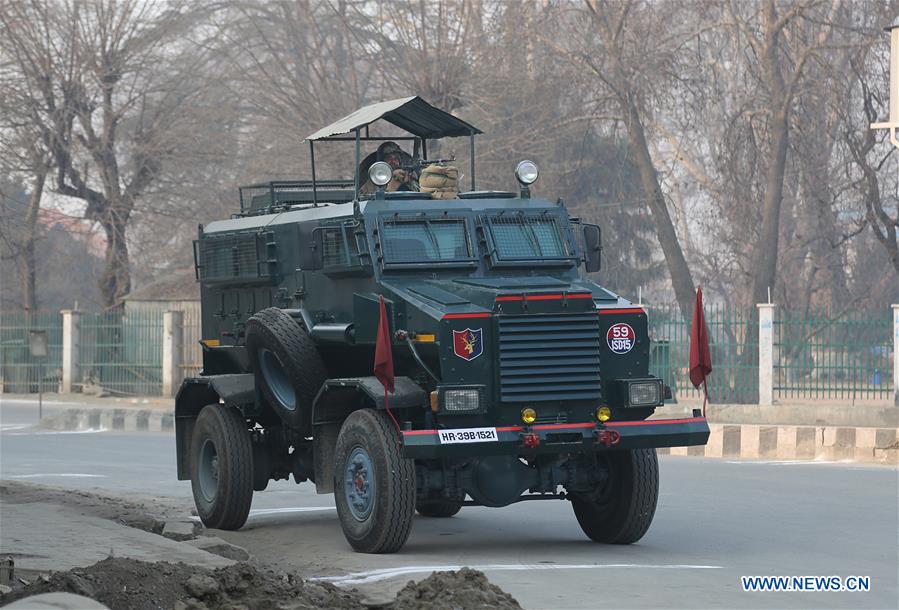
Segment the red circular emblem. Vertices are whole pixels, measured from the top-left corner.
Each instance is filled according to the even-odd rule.
[[[632,327],[625,323],[616,323],[610,327],[607,333],[607,342],[610,349],[613,353],[620,354],[625,354],[631,351],[635,343],[636,338],[635,333]]]

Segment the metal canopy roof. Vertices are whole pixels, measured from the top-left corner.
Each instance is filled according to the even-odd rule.
[[[378,120],[383,119],[416,136],[428,139],[436,139],[444,137],[457,137],[484,133],[472,125],[452,115],[429,104],[416,95],[377,103],[363,107],[330,125],[319,130],[307,137],[306,141],[322,140],[336,135],[345,134],[366,126]]]

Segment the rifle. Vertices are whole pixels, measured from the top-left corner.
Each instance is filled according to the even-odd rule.
[[[408,172],[418,172],[422,169],[431,165],[444,165],[444,164],[456,161],[456,157],[453,155],[452,157],[443,159],[421,159],[413,160],[410,162],[401,163],[397,169],[402,169]]]

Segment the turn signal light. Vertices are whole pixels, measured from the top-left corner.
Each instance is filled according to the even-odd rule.
[[[601,422],[605,422],[611,419],[611,411],[607,406],[602,406],[597,409],[596,414],[596,418]]]
[[[521,419],[524,423],[529,425],[534,423],[537,419],[537,415],[536,411],[532,408],[528,407],[521,411]]]

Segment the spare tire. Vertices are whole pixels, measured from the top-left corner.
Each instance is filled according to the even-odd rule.
[[[311,433],[311,417],[313,401],[327,377],[326,369],[314,343],[300,323],[282,310],[277,308],[267,308],[257,313],[249,319],[247,326],[246,343],[251,368],[262,393],[279,417],[289,426],[307,434]]]

